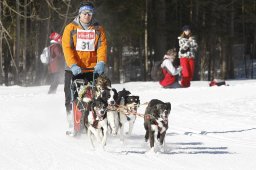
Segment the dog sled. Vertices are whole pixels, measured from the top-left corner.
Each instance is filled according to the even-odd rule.
[[[82,77],[84,77],[83,74],[85,73],[82,73],[77,76],[74,76],[72,79],[70,90],[71,90],[71,100],[72,106],[71,113],[73,116],[73,125],[74,123],[73,129],[74,127],[73,135],[77,135],[81,133],[82,133],[83,130],[86,130],[84,124],[86,120],[85,119],[85,114],[89,114],[89,107],[88,103],[92,100],[93,100],[94,95],[93,97],[94,91],[93,93],[95,80],[96,75],[94,73],[92,82],[90,82],[86,79]],[[70,131],[66,131],[66,134],[69,135],[72,133]]]
[[[80,134],[87,133],[92,145],[93,150],[94,149],[99,146],[102,150],[105,147],[108,135],[116,136],[119,131],[120,133],[120,140],[124,143],[124,127],[127,122],[129,124],[129,128],[128,135],[130,136],[132,132],[133,126],[136,118],[138,114],[137,109],[140,103],[139,96],[130,95],[130,92],[124,89],[118,92],[113,87],[112,89],[110,80],[104,75],[96,76],[98,75],[93,75],[92,82],[88,82],[87,80],[82,78],[82,75],[72,78],[71,88],[72,114],[73,118],[69,119],[73,124],[69,134],[69,131],[66,135],[72,136],[76,136]]]

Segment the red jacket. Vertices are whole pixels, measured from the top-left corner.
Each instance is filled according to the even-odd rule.
[[[62,50],[61,45],[56,43],[57,44],[52,44],[50,47],[50,59],[48,67],[49,72],[51,73],[55,73],[59,72],[64,71],[65,65],[65,63],[64,58]]]
[[[162,69],[162,71],[164,75],[164,79],[159,82],[163,87],[166,87],[172,85],[174,82],[175,84],[176,79],[175,76],[174,76],[167,71],[166,69]]]

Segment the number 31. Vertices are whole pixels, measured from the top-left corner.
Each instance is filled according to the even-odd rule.
[[[89,42],[82,42],[82,49],[84,50],[85,49],[89,49]]]

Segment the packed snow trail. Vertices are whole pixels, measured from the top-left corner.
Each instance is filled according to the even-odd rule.
[[[47,95],[48,86],[32,87],[22,87],[16,86],[8,87],[0,86],[0,170],[10,170],[64,169],[121,169],[125,170],[144,169],[158,169],[163,170],[167,169],[182,170],[186,169],[193,170],[214,170],[218,169],[233,170],[253,170],[256,166],[254,159],[256,151],[256,99],[255,80],[228,81],[229,86],[217,87],[208,87],[208,82],[201,81],[192,83],[191,88],[181,89],[162,89],[157,82],[134,82],[112,85],[118,90],[126,89],[135,95],[139,95],[142,104],[156,98],[172,104],[172,110],[169,119],[169,126],[166,137],[167,150],[165,153],[147,154],[148,146],[144,141],[144,135],[143,118],[137,117],[132,137],[126,137],[125,144],[121,143],[118,137],[108,137],[106,151],[92,151],[88,137],[84,134],[79,137],[73,138],[65,135],[66,127],[66,117],[65,113],[63,85],[59,87],[56,94]],[[141,105],[138,112],[144,113],[146,105]]]

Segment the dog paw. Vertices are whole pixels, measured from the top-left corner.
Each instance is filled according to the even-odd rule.
[[[141,145],[142,147],[147,148],[149,147],[148,144],[149,143],[144,141]]]
[[[125,136],[129,138],[130,136],[131,138],[131,133],[127,132],[126,131]]]
[[[131,136],[131,133],[129,132],[124,133],[128,136]]]
[[[91,147],[90,149],[89,147],[90,151],[96,151],[96,148],[92,146]]]
[[[75,137],[77,134],[74,130],[67,130],[66,133],[67,136]]]
[[[124,140],[120,140],[120,144],[123,146],[125,146],[125,141]]]
[[[156,151],[154,147],[153,147],[148,151],[145,153],[148,155],[152,155],[156,154]]]
[[[101,146],[97,148],[97,152],[105,152],[105,147],[103,146]]]
[[[166,151],[165,147],[164,146],[160,146],[159,149],[159,150],[161,153],[165,153]]]

